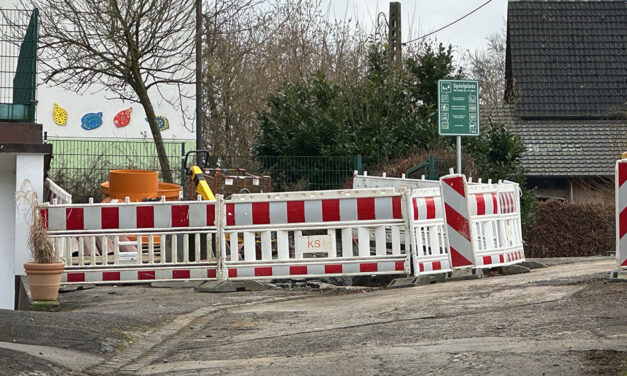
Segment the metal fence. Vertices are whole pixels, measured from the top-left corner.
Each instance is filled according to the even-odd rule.
[[[53,157],[51,161],[49,177],[58,184],[73,195],[75,202],[86,202],[89,197],[99,200],[101,196],[101,183],[108,180],[108,172],[112,169],[147,169],[161,171],[154,143],[150,140],[74,139],[51,138],[45,137],[47,142],[53,145]],[[360,156],[331,156],[327,157],[285,156],[211,156],[208,166],[224,168],[243,168],[254,175],[271,175],[274,191],[303,190],[318,190],[342,188],[355,170],[362,171]],[[194,141],[166,141],[164,144],[174,180],[185,186],[187,179],[182,161],[186,152],[193,148]]]
[[[10,121],[34,122],[35,118],[35,108],[36,102],[35,93],[37,82],[38,9],[30,11],[11,9],[0,9],[0,120]]]
[[[145,169],[161,171],[155,146],[152,141],[134,140],[125,140],[121,141],[106,139],[96,139],[84,140],[52,138],[45,137],[45,142],[53,144],[53,157],[51,161],[49,175],[51,179],[73,195],[76,202],[85,202],[90,196],[99,201],[101,197],[101,189],[100,184],[108,180],[108,172],[113,169]],[[165,147],[174,180],[181,183],[185,177],[182,168],[181,156],[185,154],[185,142],[164,142]]]

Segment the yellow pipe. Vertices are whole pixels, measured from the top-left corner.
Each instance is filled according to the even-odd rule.
[[[203,175],[202,170],[197,166],[191,166],[192,177],[191,178],[194,185],[197,193],[200,194],[203,200],[215,201],[215,197]]]

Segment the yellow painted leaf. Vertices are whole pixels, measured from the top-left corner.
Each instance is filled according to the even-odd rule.
[[[61,107],[56,103],[53,103],[53,109],[52,113],[53,119],[56,124],[60,126],[64,126],[67,125],[68,115],[67,110]]]

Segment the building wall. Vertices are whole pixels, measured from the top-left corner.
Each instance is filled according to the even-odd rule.
[[[88,93],[78,94],[60,87],[56,87],[40,84],[37,90],[38,104],[36,114],[36,121],[42,124],[45,132],[51,137],[98,138],[147,139],[153,139],[143,108],[140,104],[116,99],[109,99],[116,94],[104,91],[97,91],[102,88],[96,85]],[[195,109],[193,100],[185,100],[184,105],[187,118],[183,116],[183,111],[173,106],[153,91],[151,97],[156,115],[168,118],[169,128],[161,132],[162,137],[167,140],[182,140],[195,139],[194,113]],[[81,128],[83,116],[89,113],[102,113],[102,125],[91,130]],[[54,102],[68,112],[67,125],[56,125],[53,116],[53,106]],[[114,118],[119,112],[130,108],[132,109],[129,124],[123,127],[117,127],[114,123]],[[176,88],[165,86],[162,91],[168,99],[175,100],[179,94]]]
[[[0,309],[14,309],[14,286],[15,280],[14,276],[15,254],[15,198],[14,194],[15,186],[15,155],[9,154],[0,154],[0,214],[0,255]]]
[[[590,203],[608,205],[614,205],[614,182],[612,179],[596,177],[565,178],[563,177],[546,177],[544,178],[532,177],[528,179],[528,187],[535,189],[536,196],[542,200],[556,199],[569,202],[584,203]]]

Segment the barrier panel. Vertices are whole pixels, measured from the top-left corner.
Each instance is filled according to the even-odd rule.
[[[460,268],[473,267],[475,263],[474,249],[475,245],[473,241],[475,238],[473,229],[470,225],[470,215],[467,184],[465,176],[452,174],[441,178],[441,192],[444,209],[449,255],[452,268]]]
[[[520,215],[519,188],[518,184],[510,182],[500,182],[493,185],[490,180],[489,184],[469,183],[468,188],[470,207],[470,222],[475,258],[475,265],[480,268],[486,268],[507,265],[524,261],[524,255]]]
[[[411,230],[413,248],[412,255],[414,276],[452,271],[448,251],[448,246],[444,223],[443,207],[439,186],[431,188],[413,189],[411,195],[410,213],[409,220]]]
[[[217,279],[217,259],[215,251],[216,233],[215,217],[216,203],[204,201],[163,201],[159,202],[84,204],[42,204],[41,213],[58,257],[66,263],[62,283],[91,283],[144,282],[154,280],[204,279]]]
[[[401,238],[401,232],[406,230],[406,226],[402,196],[393,189],[366,189],[362,190],[319,191],[261,194],[233,195],[230,202],[226,204],[225,232],[229,239],[224,245],[225,251],[222,255],[228,279],[245,279],[366,275],[379,274],[409,274],[409,243]]]
[[[616,260],[619,268],[627,268],[627,186],[627,159],[622,159],[617,161],[615,170],[616,214]]]

